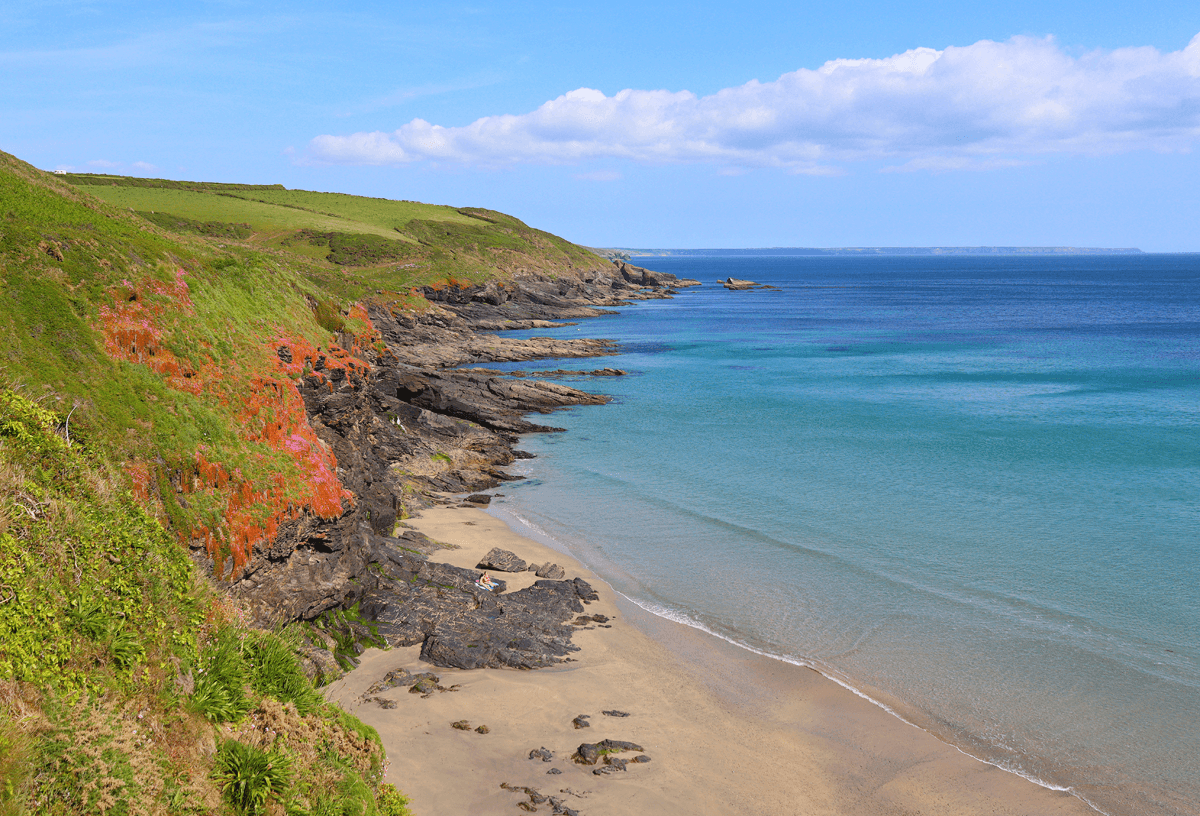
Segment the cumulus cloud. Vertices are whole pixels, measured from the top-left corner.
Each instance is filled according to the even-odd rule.
[[[839,173],[839,163],[867,160],[898,161],[891,171],[986,169],[1053,153],[1101,154],[1140,149],[1184,152],[1200,137],[1200,33],[1182,51],[1164,53],[1147,46],[1070,56],[1051,38],[1016,37],[1004,42],[981,41],[967,47],[919,48],[884,59],[841,59],[786,74],[771,82],[753,81],[703,97],[685,91],[625,90],[611,96],[589,88],[574,89],[528,113],[488,116],[462,127],[444,127],[416,118],[394,131],[317,136],[309,143],[308,161],[394,166],[418,162],[497,167],[523,163],[574,164],[602,158],[651,163],[710,163],[725,168],[777,167],[796,173]]]

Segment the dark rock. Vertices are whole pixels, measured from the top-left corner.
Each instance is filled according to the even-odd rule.
[[[599,744],[591,743],[584,743],[579,746],[573,757],[577,764],[594,765],[599,761],[600,756],[600,748]]]
[[[591,587],[588,583],[579,578],[573,579],[578,597],[585,603],[593,601],[599,600],[599,596]]]
[[[520,572],[526,570],[527,563],[511,552],[493,547],[477,565],[477,569],[490,570],[505,572]]]
[[[565,571],[560,565],[549,563],[537,567],[534,574],[539,578],[544,578],[558,580],[565,578]]]
[[[637,763],[647,763],[651,761],[651,757],[644,754],[640,754],[636,756],[631,758],[628,762]]]
[[[459,720],[461,721],[452,722],[451,725],[454,728],[458,730],[467,731],[471,730],[471,726],[470,726],[468,721],[464,720]]]
[[[644,750],[641,746],[631,742],[607,739],[597,743],[586,743],[579,745],[573,758],[577,764],[595,765],[601,757],[606,757],[613,752],[632,751],[642,752]]]
[[[599,776],[611,774],[625,770],[624,766],[608,765],[606,764],[592,771],[593,774]]]
[[[601,713],[607,716],[621,718],[625,718],[630,716],[629,712],[625,712],[618,710],[605,710]]]
[[[642,752],[645,750],[639,745],[631,742],[616,740],[606,739],[599,743],[600,748],[615,751],[633,751]]]
[[[473,494],[468,496],[465,501],[473,504],[486,506],[489,505],[492,497],[486,494]]]
[[[427,673],[423,673],[422,675],[414,676],[409,693],[415,694],[428,695],[438,690],[445,690],[439,685],[437,676]]]
[[[442,564],[435,564],[402,554],[398,563],[391,561],[378,590],[368,593],[362,604],[362,612],[380,622],[380,633],[397,632],[405,644],[422,643],[421,658],[432,665],[460,668],[502,667],[536,668],[560,662],[577,648],[569,642],[572,630],[566,622],[582,610],[580,592],[591,591],[585,583],[583,590],[576,582],[540,580],[520,591],[499,595],[477,588],[474,583],[475,572]]]
[[[474,729],[477,733],[482,734],[486,734],[490,733],[489,727],[485,725],[480,725]]]
[[[684,285],[670,276],[635,267],[623,269],[599,261],[596,266],[561,274],[554,280],[523,272],[516,280],[426,291],[440,305],[417,315],[376,302],[366,308],[384,347],[362,347],[352,335],[338,335],[336,345],[306,354],[294,342],[276,348],[280,365],[304,367],[297,384],[312,431],[335,459],[342,513],[332,519],[301,511],[280,524],[273,540],[253,543],[252,555],[240,574],[215,576],[230,581],[230,593],[246,604],[255,624],[266,629],[288,621],[321,619],[325,612],[358,604],[364,618],[373,622],[365,637],[344,621],[330,625],[331,643],[312,636],[301,661],[307,676],[325,681],[336,678],[375,634],[389,645],[421,645],[423,658],[439,666],[536,668],[562,662],[573,649],[569,620],[597,595],[585,581],[560,581],[553,565],[538,573],[539,584],[517,593],[487,593],[473,585],[479,573],[430,562],[440,545],[401,527],[400,520],[434,501],[432,493],[468,495],[468,502],[511,477],[502,468],[529,454],[513,450],[519,433],[554,431],[525,417],[577,405],[606,403],[608,398],[546,379],[518,380],[497,371],[454,370],[457,366],[556,358],[585,358],[617,353],[611,341],[509,337],[481,332],[541,327],[608,313],[604,308],[635,300],[662,297],[665,285]],[[199,562],[215,570],[202,541],[187,541]],[[565,375],[619,376],[616,368]],[[436,678],[417,693],[438,690]],[[629,289],[613,289],[618,280]]]
[[[534,749],[529,752],[529,759],[540,759],[544,762],[549,762],[553,760],[554,755],[550,750],[544,747],[538,749]]]
[[[562,773],[561,769],[556,768],[552,768],[547,771],[547,774],[554,775],[558,775]]]
[[[613,756],[607,755],[604,760],[606,765],[610,766],[620,771],[625,771],[628,763],[628,760]]]
[[[582,714],[575,717],[572,722],[576,730],[591,727],[591,725],[588,721],[590,715]]]
[[[597,613],[592,615],[591,618],[594,622],[601,624],[607,623],[611,619],[607,616],[602,614]]]
[[[366,694],[370,695],[378,693],[395,687],[412,685],[418,678],[403,668],[398,668],[385,674],[382,679],[372,684],[367,690]],[[437,677],[433,676],[434,683],[438,681]]]

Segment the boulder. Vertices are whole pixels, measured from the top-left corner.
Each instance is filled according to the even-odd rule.
[[[560,566],[549,562],[536,568],[535,575],[539,578],[543,578],[555,580],[559,580],[565,578],[565,570]]]
[[[528,564],[511,552],[494,547],[489,551],[477,565],[476,569],[491,570],[515,573],[525,571]]]

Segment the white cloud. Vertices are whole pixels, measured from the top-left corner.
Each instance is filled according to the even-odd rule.
[[[106,169],[110,169],[119,167],[121,163],[102,159],[89,160],[87,163],[90,166]]]
[[[137,161],[132,163],[131,167],[136,170],[142,172],[152,172],[158,169],[156,166],[150,163],[142,161]]]
[[[1097,51],[1072,58],[1051,38],[1015,37],[1005,42],[984,41],[941,51],[922,47],[884,59],[838,59],[813,70],[802,69],[765,83],[755,80],[702,98],[686,91],[624,90],[611,97],[586,87],[571,91],[526,114],[489,116],[462,127],[442,127],[417,118],[393,131],[318,136],[309,143],[308,162],[395,165],[417,162],[497,167],[522,163],[573,164],[599,159],[622,159],[650,163],[711,163],[725,169],[775,167],[798,173],[828,174],[841,172],[838,163],[866,160],[900,160],[890,171],[980,169],[1027,162],[1031,157],[1057,153],[1094,155],[1140,149],[1187,151],[1200,135],[1200,33],[1183,50],[1166,54],[1149,47]]]

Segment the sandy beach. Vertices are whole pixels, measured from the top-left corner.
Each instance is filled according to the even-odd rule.
[[[510,550],[528,562],[554,562],[590,582],[600,595],[583,613],[609,616],[608,624],[580,628],[573,641],[580,648],[566,664],[536,671],[439,669],[419,661],[419,647],[367,651],[357,669],[325,689],[327,696],[380,731],[390,762],[386,778],[407,793],[418,816],[552,812],[552,804],[514,788],[531,788],[586,816],[601,814],[968,814],[1014,816],[1095,814],[1085,803],[1067,793],[1049,790],[961,753],[813,671],[757,655],[691,628],[650,615],[617,595],[576,560],[512,531],[505,523],[481,510],[445,507],[427,510],[410,525],[438,541],[458,548],[437,552],[432,559],[472,568],[492,546]],[[571,759],[578,746],[606,739],[637,743],[651,759],[602,776]],[[425,697],[402,686],[371,696],[396,703],[392,709],[366,699],[368,687],[396,668],[435,673],[446,690]],[[499,574],[513,591],[533,583],[534,573]],[[550,761],[528,756],[543,747],[553,755]],[[585,714],[591,727],[576,728],[572,719]],[[629,749],[612,755],[628,760],[640,754]],[[458,730],[450,724],[466,720],[471,730]],[[604,711],[626,712],[627,717],[605,715]]]

